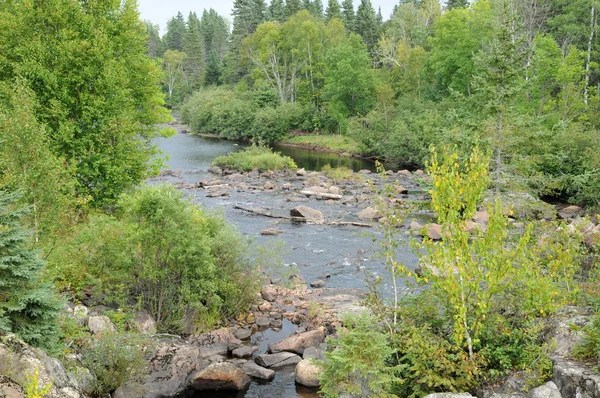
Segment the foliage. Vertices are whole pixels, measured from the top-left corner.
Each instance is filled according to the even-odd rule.
[[[246,309],[254,298],[259,279],[247,277],[255,272],[248,255],[247,242],[226,224],[223,218],[200,209],[186,200],[171,186],[144,187],[120,198],[115,216],[99,215],[91,217],[88,223],[82,225],[73,240],[56,252],[63,265],[52,273],[63,286],[72,288],[78,295],[84,288],[96,294],[105,293],[108,298],[125,306],[135,303],[154,317],[159,331],[172,333],[191,332],[208,326],[222,318],[226,318]]]
[[[276,108],[266,107],[261,109],[255,114],[254,123],[251,135],[255,142],[261,144],[265,144],[279,141],[287,134],[289,130],[299,127],[302,114],[302,110],[298,104],[287,103],[283,103]]]
[[[27,383],[24,388],[25,396],[27,398],[44,398],[50,391],[52,387],[52,383],[51,382],[45,385],[40,386],[39,381],[39,368],[36,368],[32,374],[27,374]]]
[[[139,183],[161,164],[153,140],[163,132],[154,126],[169,119],[159,87],[161,72],[157,64],[146,55],[146,27],[139,19],[135,1],[112,2],[99,6],[94,2],[74,2],[66,0],[53,0],[41,2],[3,2],[0,8],[0,81],[9,85],[20,84],[32,92],[35,99],[32,105],[36,120],[45,130],[48,144],[55,156],[60,159],[75,179],[76,196],[92,199],[91,205],[100,207],[112,203],[124,191]]]
[[[333,167],[329,164],[327,164],[322,167],[321,171],[328,177],[332,179],[336,185],[344,180],[352,180],[356,182],[361,182],[365,179],[363,175],[354,172],[350,169],[346,167],[342,166],[337,167]]]
[[[592,319],[590,323],[583,328],[583,341],[577,346],[574,348],[573,355],[579,358],[593,360],[596,364],[596,370],[600,363],[600,315],[595,315]]]
[[[147,363],[144,352],[148,349],[148,342],[140,335],[129,333],[105,333],[93,339],[82,352],[82,364],[90,371],[94,377],[91,394],[95,397],[105,397],[116,389],[130,380],[142,375],[146,371]]]
[[[324,369],[320,376],[321,392],[327,397],[336,397],[343,393],[361,397],[388,397],[387,390],[394,381],[395,368],[387,366],[386,362],[393,353],[385,334],[377,330],[377,326],[369,316],[363,315],[352,317],[348,316],[344,320],[347,330],[341,330],[336,338],[328,338],[329,349],[325,353]]]
[[[16,210],[12,208],[17,196],[0,190],[0,331],[14,333],[31,345],[47,348],[52,348],[58,338],[58,328],[56,324],[56,318],[61,309],[61,304],[52,286],[48,283],[41,280],[41,273],[45,265],[27,245],[27,234],[20,223],[24,210]]]
[[[298,135],[284,139],[282,142],[288,144],[315,147],[322,150],[357,154],[361,153],[357,142],[350,137],[341,135],[324,135]]]
[[[231,153],[228,155],[218,157],[214,160],[213,165],[224,168],[230,168],[242,171],[251,171],[255,169],[262,171],[272,170],[293,169],[297,167],[292,159],[274,152],[270,149],[266,147],[256,146],[251,146],[241,151]]]

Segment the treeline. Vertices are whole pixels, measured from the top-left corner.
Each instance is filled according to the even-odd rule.
[[[355,12],[351,1],[329,1],[324,10],[320,1],[274,1],[270,4],[257,0],[234,2],[233,28],[215,62],[209,66],[211,36],[199,34],[204,45],[202,55],[173,47],[173,36],[191,34],[196,19],[192,13],[186,23],[180,15],[171,21],[160,45],[171,51],[181,51],[175,68],[165,53],[164,68],[167,76],[174,69],[174,80],[165,79],[165,92],[172,92],[170,105],[177,106],[183,102],[183,117],[196,131],[214,133],[230,138],[249,138],[269,142],[281,140],[292,130],[302,134],[344,134],[359,142],[361,154],[394,160],[404,167],[423,167],[430,145],[458,144],[467,151],[474,143],[495,150],[493,182],[504,189],[526,189],[537,194],[591,204],[597,204],[598,96],[599,73],[596,67],[599,55],[596,0],[563,1],[559,0],[478,0],[469,5],[466,1],[450,1],[444,9],[436,0],[401,1],[386,22],[368,0],[363,0]],[[185,59],[204,59],[204,65],[195,81]],[[209,10],[199,21],[222,21],[209,26],[226,26],[223,18]],[[196,93],[188,82],[197,81]],[[150,43],[159,43],[154,33]]]

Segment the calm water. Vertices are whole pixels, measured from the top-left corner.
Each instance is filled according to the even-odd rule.
[[[279,241],[278,254],[284,258],[286,272],[297,272],[308,282],[323,278],[326,274],[330,276],[326,281],[328,287],[348,287],[361,288],[365,286],[364,273],[387,275],[381,261],[371,258],[377,247],[373,242],[377,235],[377,229],[367,230],[354,227],[336,227],[319,225],[296,224],[248,214],[232,208],[235,203],[249,207],[267,207],[273,212],[287,212],[298,204],[285,202],[283,196],[267,192],[247,193],[232,192],[231,197],[207,198],[204,190],[188,191],[194,202],[223,213],[226,219],[234,225],[243,234],[252,239],[254,243],[268,246]],[[180,179],[169,177],[164,180],[174,182],[183,180],[188,183],[194,183],[200,180],[215,178],[206,171],[215,157],[239,150],[243,147],[230,141],[179,133],[172,137],[158,140],[159,146],[168,157],[167,164],[169,169],[182,171]],[[222,393],[195,392],[191,397],[218,398],[240,397],[253,398],[271,397],[292,398],[317,398],[316,391],[297,386],[294,381],[294,367],[277,372],[274,381],[265,383],[253,382],[247,391],[232,394]],[[343,165],[354,170],[373,169],[375,164],[354,158],[343,158],[333,154],[318,153],[296,148],[278,148],[276,149],[293,158],[299,166],[309,170],[319,170],[325,164],[336,166]],[[323,211],[327,219],[357,220],[356,215],[362,208],[350,208],[336,204],[329,205],[321,201],[312,201],[303,204]],[[254,343],[261,346],[259,353],[265,352],[267,345],[293,333],[293,326],[288,321],[281,332],[267,331],[254,335]],[[409,265],[416,266],[416,258],[409,248],[400,247],[397,259]],[[260,230],[273,227],[283,231],[279,236],[260,236]],[[383,282],[383,289],[390,288],[390,282]]]

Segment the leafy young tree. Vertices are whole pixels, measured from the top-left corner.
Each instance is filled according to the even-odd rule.
[[[374,75],[371,69],[371,61],[366,48],[359,35],[351,34],[347,41],[330,51],[326,60],[324,97],[339,123],[344,123],[348,116],[364,114],[374,106],[376,96]]]
[[[186,75],[184,69],[184,62],[187,57],[186,53],[175,50],[167,50],[164,55],[163,62],[164,73],[168,96],[169,103],[172,104],[177,101],[174,100],[174,94],[177,94],[176,89],[179,85],[183,90],[185,87],[183,83],[186,79]]]
[[[56,343],[59,331],[56,319],[62,307],[51,285],[41,281],[40,274],[44,267],[44,263],[27,246],[27,233],[20,224],[20,220],[23,214],[23,210],[13,210],[12,206],[16,199],[15,195],[0,190],[0,331],[7,333],[15,333],[29,343],[33,345],[45,348],[50,348]]]
[[[63,159],[67,168],[73,172],[76,179],[76,195],[85,200],[91,199],[94,206],[103,206],[113,201],[124,190],[137,184],[149,175],[149,168],[159,164],[153,139],[161,132],[154,126],[169,119],[168,111],[163,107],[164,98],[159,89],[160,67],[147,56],[146,27],[139,19],[135,1],[112,2],[99,7],[96,2],[73,2],[65,0],[52,0],[43,2],[3,2],[0,6],[0,62],[3,66],[0,71],[0,81],[11,84],[20,77],[23,85],[34,93],[36,100],[35,115],[39,123],[45,127],[51,149],[56,156]]]

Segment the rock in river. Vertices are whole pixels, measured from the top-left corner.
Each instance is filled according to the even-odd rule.
[[[314,330],[294,335],[291,336],[277,343],[271,344],[269,347],[270,352],[274,353],[283,352],[281,351],[293,352],[297,354],[302,355],[305,349],[309,347],[315,347],[324,342],[325,336],[325,328],[321,327],[321,328]]]
[[[248,362],[240,366],[244,370],[248,376],[264,380],[272,380],[275,376],[275,371],[270,369],[265,368],[256,364],[252,362]]]
[[[224,362],[214,363],[202,370],[194,374],[191,379],[191,384],[194,389],[199,390],[232,390],[239,391],[245,388],[251,381],[244,371],[232,363]]]
[[[297,364],[295,374],[295,379],[298,384],[308,387],[319,387],[319,375],[323,369],[318,364],[311,359],[304,359]]]
[[[311,208],[306,206],[299,206],[290,210],[290,215],[293,217],[303,218],[310,222],[312,222],[315,224],[323,224],[325,220],[324,214],[320,211]]]
[[[265,367],[279,367],[296,364],[301,361],[300,356],[289,352],[279,352],[281,353],[269,354],[261,354],[255,358],[255,362],[259,365]]]

